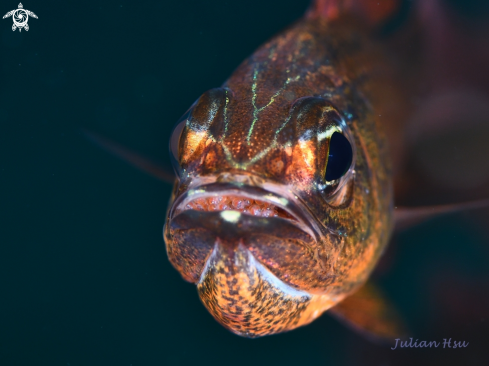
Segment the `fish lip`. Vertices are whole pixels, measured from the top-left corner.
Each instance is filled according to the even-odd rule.
[[[184,208],[189,202],[199,198],[206,198],[225,195],[230,195],[259,200],[276,206],[288,213],[294,220],[287,220],[309,235],[315,242],[319,241],[321,231],[316,223],[316,219],[302,202],[287,188],[273,184],[264,184],[266,187],[259,187],[239,182],[215,182],[213,183],[200,185],[190,189],[175,199],[169,213],[170,223],[176,216],[191,209]],[[277,220],[280,218],[269,217],[268,220]],[[252,218],[259,218],[259,217],[243,214]],[[226,212],[224,211],[214,211],[217,212]],[[280,193],[275,192],[280,191]]]

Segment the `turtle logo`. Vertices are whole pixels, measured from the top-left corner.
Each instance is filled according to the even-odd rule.
[[[39,17],[32,12],[28,10],[23,9],[23,7],[22,3],[19,3],[18,8],[9,12],[3,16],[3,19],[12,16],[13,20],[13,24],[12,29],[14,32],[18,27],[19,31],[19,33],[23,27],[27,32],[29,29],[29,27],[27,23],[28,21],[29,16],[30,16],[37,19]]]

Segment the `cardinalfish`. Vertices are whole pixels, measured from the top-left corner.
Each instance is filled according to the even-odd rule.
[[[340,0],[315,0],[302,19],[266,43],[240,65],[221,87],[207,91],[197,100],[177,123],[171,136],[170,147],[176,178],[164,230],[164,238],[170,262],[186,280],[196,285],[201,301],[216,320],[232,332],[245,337],[257,337],[288,331],[312,322],[327,310],[354,327],[374,336],[394,339],[402,328],[395,311],[377,289],[367,281],[388,243],[394,224],[392,151],[387,144],[388,130],[403,117],[402,96],[384,55],[368,30],[391,15],[399,5],[394,1]],[[407,220],[453,209],[448,205],[437,210],[429,209],[401,215]],[[113,144],[102,141],[109,149],[140,166],[142,161]],[[144,169],[154,172],[153,167],[145,163]]]
[[[200,298],[213,317],[232,332],[247,337],[256,337],[287,331],[309,323],[353,294],[365,283],[387,244],[392,227],[393,201],[390,159],[378,112],[372,102],[376,98],[371,77],[373,48],[354,22],[340,21],[341,4],[348,1],[317,1],[303,19],[265,44],[239,66],[222,87],[206,91],[178,122],[171,137],[170,148],[177,177],[164,230],[164,236],[170,261],[186,280],[196,284]]]

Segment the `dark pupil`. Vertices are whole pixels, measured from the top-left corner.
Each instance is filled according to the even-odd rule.
[[[328,160],[325,177],[326,181],[331,181],[336,180],[340,178],[347,172],[351,165],[353,155],[351,146],[348,140],[345,136],[340,133],[334,132],[330,140],[329,153]]]

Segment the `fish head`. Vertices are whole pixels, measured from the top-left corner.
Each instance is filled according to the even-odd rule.
[[[164,230],[164,236],[170,261],[186,280],[196,284],[202,302],[218,321],[233,332],[248,337],[255,337],[289,330],[311,321],[364,283],[385,245],[389,229],[390,182],[379,153],[379,133],[368,124],[357,125],[357,120],[372,118],[367,114],[355,117],[346,113],[349,107],[339,99],[328,98],[317,91],[334,88],[330,68],[320,68],[306,74],[274,64],[267,51],[262,60],[255,59],[244,63],[221,88],[212,89],[202,95],[176,125],[169,144],[177,175]]]

